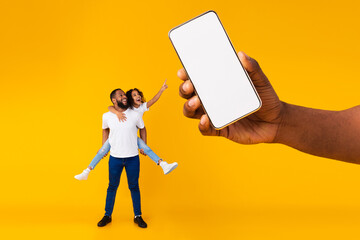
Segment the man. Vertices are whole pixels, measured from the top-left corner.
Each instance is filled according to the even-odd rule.
[[[242,64],[247,71],[262,100],[263,104],[260,110],[220,130],[214,129],[211,125],[208,117],[203,110],[199,99],[194,92],[194,88],[189,79],[184,69],[178,71],[179,78],[184,81],[180,86],[180,96],[188,100],[184,105],[183,113],[187,117],[200,119],[199,126],[199,130],[203,135],[214,136],[222,136],[241,144],[272,143],[281,143],[313,155],[339,160],[347,162],[360,164],[360,106],[356,106],[352,108],[340,111],[330,111],[303,107],[290,104],[280,101],[271,84],[257,62],[242,52],[239,52],[239,58]]]
[[[126,95],[121,89],[115,89],[110,93],[110,98],[116,110],[125,113],[128,121],[123,122],[119,122],[118,118],[115,113],[108,112],[103,115],[103,121],[102,125],[103,131],[103,145],[109,137],[110,148],[109,169],[109,183],[106,200],[105,215],[98,224],[99,228],[105,226],[112,221],[111,217],[113,210],[117,189],[119,185],[121,173],[124,167],[125,167],[129,187],[133,203],[134,215],[134,222],[138,224],[139,227],[146,229],[147,225],[141,217],[141,209],[139,185],[138,183],[140,166],[137,142],[137,131],[144,128],[144,123],[138,113],[129,108]],[[140,137],[146,142],[145,136],[140,130]]]

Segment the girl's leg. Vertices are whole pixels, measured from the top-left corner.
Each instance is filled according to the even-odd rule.
[[[159,160],[161,160],[161,158],[154,153],[150,147],[146,145],[144,141],[140,138],[138,136],[137,141],[138,147],[139,149],[143,149],[145,154],[146,154],[157,164],[159,164]]]
[[[163,169],[165,175],[166,174],[167,174],[174,170],[178,165],[176,162],[169,164],[161,159],[161,158],[154,153],[150,147],[146,145],[144,141],[138,137],[137,140],[139,149],[143,149],[145,154],[146,154],[157,164]]]
[[[81,180],[87,180],[90,170],[94,169],[95,167],[104,156],[109,152],[110,148],[109,140],[107,140],[98,152],[91,162],[87,169],[85,169],[82,173],[75,176],[76,179]]]
[[[107,140],[101,148],[97,153],[96,155],[91,162],[89,166],[89,167],[91,170],[95,168],[95,167],[100,161],[110,150],[109,138],[108,140],[107,138]]]

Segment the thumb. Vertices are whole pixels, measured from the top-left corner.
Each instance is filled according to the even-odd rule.
[[[260,67],[260,66],[256,60],[250,57],[243,52],[240,51],[238,54],[240,60],[243,66],[248,73],[255,86],[261,86],[266,85],[268,84],[268,80],[267,78]]]
[[[202,135],[207,136],[218,136],[220,135],[220,131],[217,130],[212,127],[210,123],[209,117],[205,114],[201,116],[201,118],[198,126],[200,131]]]
[[[262,71],[257,61],[254,59],[245,54],[244,52],[240,51],[238,54],[239,57],[242,64],[249,74],[256,72]]]

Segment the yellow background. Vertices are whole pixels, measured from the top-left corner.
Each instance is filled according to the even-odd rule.
[[[0,3],[0,61],[1,151],[0,180],[1,186],[0,209],[0,239],[341,239],[360,239],[360,166],[354,165],[308,155],[279,144],[239,145],[222,138],[203,137],[197,130],[198,121],[185,118],[182,114],[183,99],[178,96],[179,80],[176,74],[181,65],[167,36],[169,29],[210,9],[217,11],[237,51],[244,51],[258,61],[282,100],[303,106],[335,110],[345,109],[359,104],[360,78],[359,74],[360,36],[359,4],[355,1],[105,1],[2,1]],[[77,181],[73,177],[85,168],[101,145],[101,117],[110,103],[109,92],[118,86],[125,90],[135,87],[141,88],[148,100],[157,93],[166,77],[169,87],[159,101],[144,117],[148,132],[148,144],[168,162],[179,162],[179,167],[167,177],[149,158],[141,156],[141,170],[140,183],[143,215],[149,226],[146,230],[134,226],[131,199],[124,174],[121,180],[111,225],[100,229],[95,225],[103,216],[108,179],[107,160],[103,160],[91,174],[88,181]]]

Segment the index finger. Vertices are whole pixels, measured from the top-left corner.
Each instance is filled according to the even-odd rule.
[[[181,80],[185,80],[184,81],[189,79],[187,74],[185,70],[184,69],[180,69],[177,73],[178,76]]]

